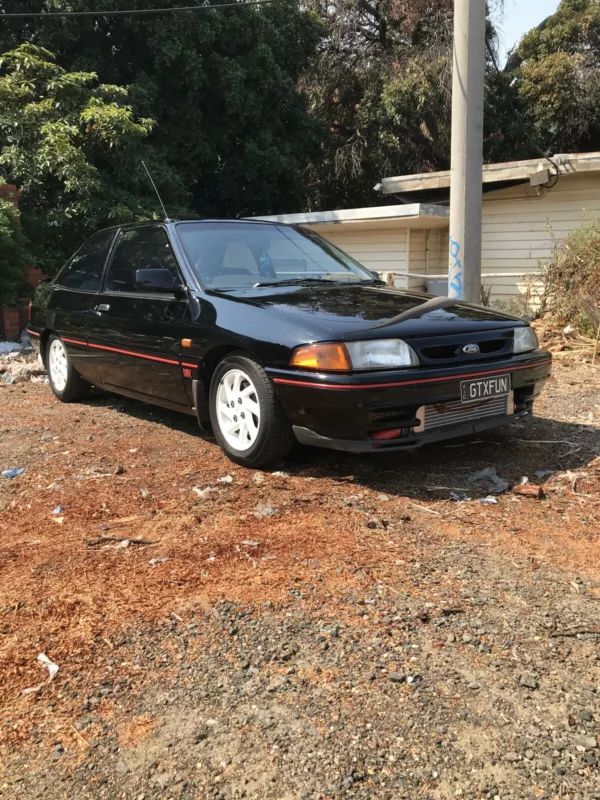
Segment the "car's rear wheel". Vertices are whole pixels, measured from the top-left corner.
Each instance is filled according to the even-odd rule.
[[[47,343],[45,357],[47,371],[50,385],[57,398],[63,402],[73,402],[85,398],[89,393],[91,386],[77,372],[72,364],[63,341],[57,335],[52,334]]]
[[[276,395],[272,384],[263,368],[252,360],[242,355],[230,355],[220,362],[213,375],[210,390],[210,410],[211,422],[216,439],[227,456],[237,463],[251,467],[264,467],[279,461],[289,453],[295,440],[290,424]]]

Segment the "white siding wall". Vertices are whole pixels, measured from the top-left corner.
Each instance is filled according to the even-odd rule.
[[[563,239],[566,234],[586,221],[600,218],[600,176],[592,174],[582,175],[562,176],[554,188],[548,190],[541,196],[528,184],[502,190],[484,195],[482,241],[482,273],[518,273],[516,278],[508,274],[504,277],[484,278],[484,283],[492,286],[494,300],[504,300],[513,295],[526,292],[527,283],[526,275],[538,272],[545,259],[552,255],[554,249]]]
[[[396,284],[404,287],[406,279],[403,275],[406,271],[406,228],[392,228],[388,226],[380,229],[353,225],[331,225],[311,226],[324,237],[355,258],[367,268],[379,272],[393,272],[397,274]]]
[[[556,185],[539,196],[534,188],[526,184],[485,194],[483,202],[482,261],[483,283],[492,288],[492,300],[502,300],[527,291],[528,276],[539,272],[544,260],[548,258],[567,233],[588,221],[600,218],[600,174],[562,175]],[[408,228],[398,220],[399,227],[378,227],[370,225],[322,225],[314,226],[323,236],[339,246],[369,268],[378,272],[394,272],[397,287],[421,288],[424,283],[423,279],[405,278],[405,272],[438,274],[447,272],[448,261],[448,228],[438,229]],[[485,277],[485,273],[503,273],[494,277]]]
[[[421,228],[412,228],[409,234],[409,272],[424,274],[427,272],[428,256],[427,250],[428,244],[428,235],[431,231]],[[407,288],[421,290],[425,288],[425,279],[421,278],[409,277]]]

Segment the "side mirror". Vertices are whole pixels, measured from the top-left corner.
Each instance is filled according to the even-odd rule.
[[[145,268],[136,270],[135,286],[138,290],[150,292],[174,292],[179,285],[177,281],[175,280],[171,271],[165,268]]]

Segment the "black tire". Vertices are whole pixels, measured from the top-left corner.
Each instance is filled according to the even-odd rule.
[[[73,366],[67,352],[64,344],[59,336],[52,334],[49,338],[46,344],[44,361],[48,375],[49,384],[54,394],[61,402],[70,403],[86,398],[89,394],[91,386],[87,381],[80,376]],[[59,381],[58,375],[53,376],[52,371],[51,358],[52,346],[54,342],[58,342],[64,352],[66,363],[66,382]]]
[[[265,371],[261,366],[246,356],[239,354],[233,354],[224,358],[218,365],[212,377],[209,396],[209,405],[211,424],[216,440],[226,455],[233,461],[244,466],[257,468],[264,467],[277,463],[287,456],[295,443],[295,438],[289,421],[275,393],[273,385]],[[258,433],[254,442],[248,449],[236,449],[226,438],[221,428],[217,407],[217,395],[223,377],[234,369],[246,374],[255,388],[255,395],[260,407],[260,417],[258,423]]]

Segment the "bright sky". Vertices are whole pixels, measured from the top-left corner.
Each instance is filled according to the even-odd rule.
[[[503,66],[508,52],[520,39],[525,33],[555,12],[561,0],[504,0],[504,12],[496,14],[494,19],[499,38],[501,62]]]

